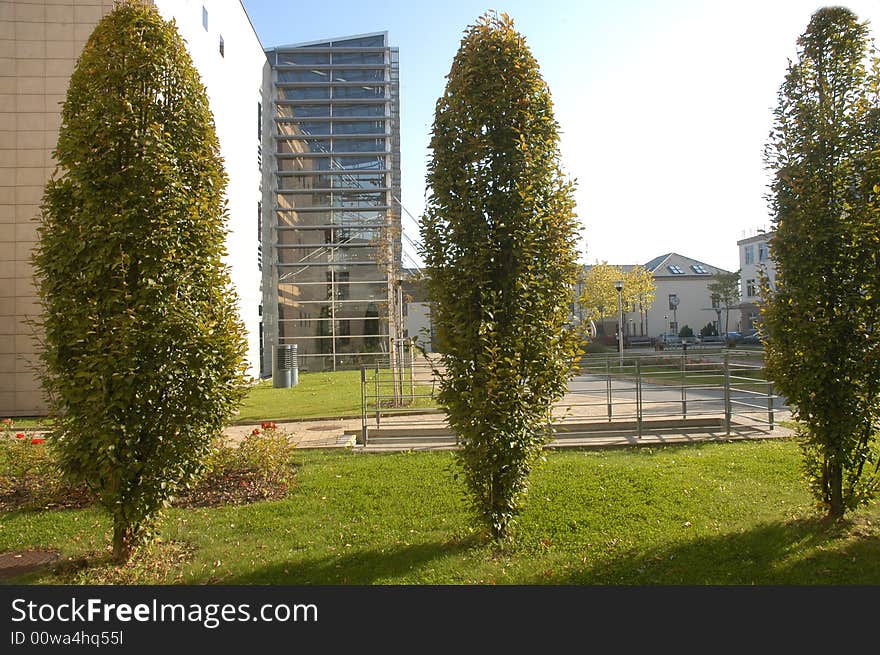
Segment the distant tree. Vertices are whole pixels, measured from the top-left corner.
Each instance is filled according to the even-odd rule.
[[[624,292],[628,292],[633,304],[640,315],[640,323],[643,335],[647,330],[647,314],[653,305],[656,294],[656,284],[652,273],[642,266],[637,266],[624,275]]]
[[[597,320],[618,315],[618,293],[615,287],[615,281],[624,281],[624,274],[621,267],[610,265],[606,262],[597,263],[589,267],[583,275],[582,284],[582,291],[579,301],[584,310],[585,317],[589,320]]]
[[[615,287],[615,282],[619,281],[623,282],[621,297],[624,316],[631,310],[639,313],[642,321],[654,302],[656,286],[652,274],[640,265],[627,272],[618,266],[609,265],[607,262],[597,263],[583,273],[582,286],[583,290],[579,300],[587,318],[595,320],[615,316],[618,312],[618,293]]]
[[[776,288],[771,293],[765,277],[762,289],[768,300],[763,310],[768,375],[795,410],[806,470],[814,496],[830,518],[836,519],[876,494],[878,483],[878,392],[880,381],[880,248],[880,70],[867,25],[846,8],[823,8],[813,14],[805,33],[798,40],[798,61],[791,63],[779,93],[774,126],[765,153],[773,177],[770,200],[775,230],[771,245],[776,265]]]
[[[54,444],[66,476],[91,487],[113,519],[113,555],[119,561],[127,560],[133,547],[147,535],[157,514],[192,476],[244,393],[244,339],[228,274],[221,260],[225,246],[225,175],[205,90],[175,27],[141,2],[122,2],[98,23],[79,59],[69,84],[55,156],[59,166],[57,176],[47,184],[35,263],[45,314],[44,384],[49,393],[55,413]]]
[[[453,62],[444,95],[437,102],[431,141],[432,158],[428,170],[429,197],[422,227],[428,289],[441,352],[439,400],[463,447],[456,452],[477,513],[497,539],[507,537],[527,491],[529,472],[549,436],[552,403],[564,394],[577,350],[577,335],[568,329],[571,290],[577,278],[577,225],[572,184],[561,173],[558,126],[553,115],[551,97],[534,57],[507,15],[488,13],[468,28]]]
[[[706,324],[703,328],[700,329],[700,337],[714,336],[718,336],[717,330],[714,324],[710,322]]]
[[[714,302],[718,302],[720,307],[725,310],[725,328],[724,333],[729,332],[729,327],[730,309],[738,303],[740,299],[740,272],[724,272],[720,271],[712,276],[712,281],[708,283],[707,287]]]
[[[681,327],[679,333],[679,337],[684,338],[689,338],[694,336],[693,329],[686,324]]]

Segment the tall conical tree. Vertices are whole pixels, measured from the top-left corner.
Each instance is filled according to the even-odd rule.
[[[431,144],[433,154],[428,173],[429,199],[422,226],[428,290],[442,355],[439,399],[462,445],[459,458],[477,513],[497,539],[508,536],[512,520],[521,509],[531,467],[548,437],[551,404],[564,393],[576,350],[576,336],[566,329],[577,271],[576,258],[577,227],[571,183],[563,177],[560,165],[558,126],[553,115],[551,97],[533,55],[507,15],[486,14],[467,30],[449,73],[445,93],[437,102]]]
[[[59,169],[46,188],[35,263],[45,314],[44,383],[56,413],[54,440],[64,472],[73,480],[88,483],[114,520],[113,549],[116,559],[125,560],[169,499],[198,470],[200,460],[243,395],[245,345],[227,270],[221,262],[225,246],[225,175],[206,93],[176,28],[151,9],[135,1],[120,4],[99,22],[83,50],[70,81],[55,155]]]
[[[876,431],[880,402],[880,227],[880,73],[867,26],[845,7],[817,10],[799,41],[798,60],[791,64],[780,90],[774,128],[766,150],[767,164],[774,176],[769,197],[776,230],[770,245],[777,269],[775,290],[764,287],[769,300],[765,310],[768,373],[793,406],[798,422],[806,470],[815,499],[833,520],[876,493],[878,456]]]

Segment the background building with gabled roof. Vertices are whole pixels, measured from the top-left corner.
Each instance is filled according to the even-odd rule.
[[[715,274],[728,271],[701,261],[672,252],[654,258],[643,265],[653,276],[656,287],[654,302],[647,312],[643,323],[636,307],[624,307],[624,338],[645,337],[655,338],[665,333],[677,334],[683,326],[688,325],[697,336],[705,325],[712,324],[724,331],[724,314],[713,302],[708,286]],[[608,339],[614,339],[617,320],[616,316],[604,319],[599,327],[599,334]],[[616,265],[624,272],[630,272],[636,265]]]

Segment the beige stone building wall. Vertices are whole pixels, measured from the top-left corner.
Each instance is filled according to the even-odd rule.
[[[36,220],[44,186],[54,169],[51,153],[56,143],[60,119],[60,109],[76,59],[91,32],[103,14],[112,8],[113,0],[0,0],[0,417],[36,415],[45,411],[45,403],[36,374],[38,335],[34,325],[39,309],[34,289],[30,258],[36,239]]]

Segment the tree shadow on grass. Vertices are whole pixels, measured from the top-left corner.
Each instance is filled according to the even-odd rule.
[[[223,584],[240,585],[271,584],[286,585],[314,584],[319,585],[348,585],[399,584],[397,580],[432,561],[455,555],[483,544],[479,537],[469,537],[464,539],[396,546],[379,550],[355,550],[351,552],[338,551],[323,557],[275,563],[234,577],[225,577],[216,581]]]
[[[821,519],[803,519],[780,523],[764,524],[745,532],[698,538],[672,547],[610,556],[555,583],[593,585],[601,584],[652,585],[880,585],[880,534],[876,528],[865,529],[851,524],[830,527]]]

